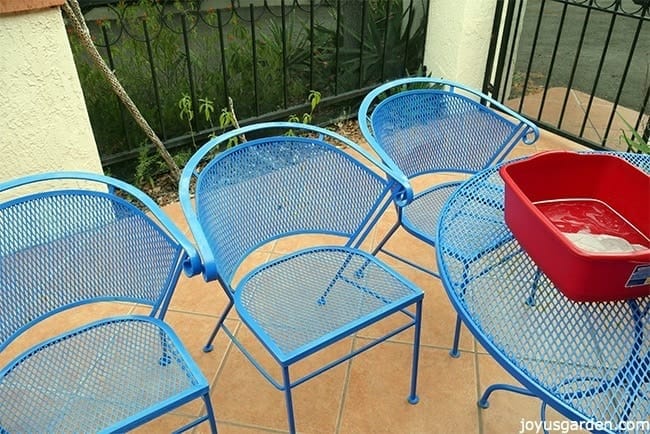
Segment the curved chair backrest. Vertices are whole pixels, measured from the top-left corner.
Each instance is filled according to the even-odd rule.
[[[185,267],[189,275],[199,268],[199,258],[192,246],[151,199],[130,185],[105,176],[75,172],[37,174],[0,185],[0,193],[4,199],[0,204],[0,351],[22,332],[42,319],[71,307],[96,301],[130,301],[152,306],[151,315],[163,316],[180,271]]]
[[[373,158],[351,141],[333,132],[309,125],[276,122],[255,125],[230,132],[209,141],[190,159],[183,172],[180,185],[180,200],[203,258],[206,279],[211,280],[217,277],[217,268],[221,278],[229,283],[237,268],[250,252],[273,239],[298,233],[319,233],[337,235],[347,238],[347,245],[358,247],[373,223],[395,195],[410,196],[410,190],[406,181],[397,182],[385,173],[379,162],[373,171],[366,164],[373,164]],[[230,139],[246,134],[252,139],[217,155],[206,163],[205,159],[215,150],[227,144]],[[194,207],[190,201],[192,180],[196,180]],[[288,131],[293,135],[282,135]]]
[[[380,86],[369,93],[362,102],[358,118],[361,130],[365,138],[387,164],[396,165],[409,179],[423,174],[443,171],[473,173],[503,159],[520,140],[530,144],[538,138],[539,132],[536,126],[500,103],[477,91],[457,83],[433,78],[408,78],[393,81]]]

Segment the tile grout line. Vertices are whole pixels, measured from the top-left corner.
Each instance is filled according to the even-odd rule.
[[[341,393],[341,397],[340,402],[339,409],[337,413],[337,418],[335,430],[335,434],[340,434],[340,431],[342,422],[343,412],[345,407],[346,399],[349,388],[349,381],[351,374],[351,367],[354,357],[349,359],[346,363],[346,371],[343,384],[343,389]],[[355,333],[352,339],[350,346],[351,351],[352,349],[353,351],[358,338]]]
[[[202,312],[198,312],[189,310],[181,309],[171,307],[167,310],[168,314],[169,312],[178,313],[196,316],[198,317],[215,319],[215,323],[218,319],[220,315],[215,315]]]
[[[481,390],[480,375],[480,367],[479,354],[477,348],[477,343],[476,338],[473,337],[475,351],[473,352],[475,368],[476,392],[477,421],[478,427],[477,434],[484,434],[483,418],[483,414],[482,409],[478,406],[478,402],[482,394]]]
[[[213,405],[214,417],[219,425],[218,414],[218,408],[215,408],[212,396],[212,392],[217,390],[216,384],[224,370],[228,358],[233,350],[234,344],[231,339],[227,338],[227,346],[223,356],[215,373],[213,377],[209,382],[209,399]],[[238,320],[233,320],[238,322],[233,333],[237,333],[237,332],[241,326],[241,322]],[[199,427],[195,427],[195,431],[196,429]],[[228,318],[223,321],[225,322]]]
[[[241,423],[228,421],[223,421],[221,424],[230,426],[254,430],[257,432],[273,433],[282,434],[287,434],[289,431],[284,430],[266,427],[258,425]]]
[[[214,378],[210,382],[210,388],[216,389],[216,383],[225,368],[226,362],[228,358],[233,350],[234,344],[231,339],[228,337],[227,343],[227,347],[221,360],[218,368],[214,375]],[[241,322],[237,320],[232,321],[237,321],[237,325],[233,331],[233,334],[236,334],[239,330],[241,326]]]
[[[585,128],[584,132],[587,128],[591,128],[599,139],[599,140],[603,140],[598,130],[595,126],[591,120],[591,116],[593,112],[593,103],[590,109],[588,114],[586,108],[582,103],[580,99],[573,89],[570,89],[570,92],[575,101],[578,106],[582,111],[585,118],[586,122],[584,122]]]

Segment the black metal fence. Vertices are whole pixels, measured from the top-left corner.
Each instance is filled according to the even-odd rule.
[[[106,2],[90,0],[82,3],[86,20],[98,48],[145,117],[169,148],[203,142],[210,134],[219,133],[221,116],[231,97],[240,124],[262,120],[281,119],[310,112],[309,95],[315,91],[320,92],[321,98],[312,122],[324,123],[356,108],[352,106],[373,86],[388,79],[421,72],[429,0],[235,0]],[[103,164],[107,165],[132,158],[146,145],[145,138],[120,104],[87,56],[75,35],[70,32],[71,43],[90,117]]]
[[[552,0],[500,1],[495,16],[495,32],[488,62],[485,89],[515,109],[544,127],[588,146],[596,148],[621,148],[621,131],[628,129],[625,121],[647,138],[649,132],[648,119],[650,88],[650,32],[647,28],[650,20],[650,0]],[[516,33],[521,35],[515,47],[514,43]]]

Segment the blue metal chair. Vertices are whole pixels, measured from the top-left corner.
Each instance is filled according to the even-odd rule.
[[[139,426],[186,403],[201,398],[206,406],[206,414],[180,429],[185,430],[207,420],[213,433],[217,429],[210,401],[208,383],[176,335],[163,319],[181,270],[193,275],[201,269],[196,250],[150,198],[130,185],[105,176],[78,172],[61,172],[34,175],[0,184],[0,355],[21,353],[0,370],[0,432],[123,432]],[[46,318],[67,324],[71,317],[106,311],[133,311],[136,306],[142,314],[99,314],[79,327],[61,333],[50,331],[51,322],[42,323]],[[45,328],[49,336],[25,350],[24,342],[33,340],[32,330],[42,334]],[[82,306],[101,302],[106,308],[86,310]]]
[[[412,201],[405,205],[396,202],[397,219],[394,226],[377,245],[374,253],[382,252],[419,270],[439,278],[439,274],[416,260],[399,255],[386,248],[386,243],[400,227],[435,248],[438,216],[445,202],[463,181],[438,183],[428,182],[427,175],[440,173],[472,174],[503,160],[518,143],[533,144],[539,137],[539,130],[534,124],[488,96],[461,84],[441,79],[421,77],[413,77],[388,82],[371,91],[363,100],[358,113],[360,129],[364,137],[383,162],[412,182],[419,177],[425,179],[426,187],[415,193]],[[451,355],[457,358],[461,318],[457,318]]]
[[[404,179],[394,177],[353,142],[333,132],[313,126],[280,122],[254,125],[229,132],[211,140],[196,152],[183,171],[180,184],[180,200],[203,260],[205,280],[219,280],[230,299],[204,349],[210,351],[217,331],[223,329],[244,354],[277,389],[284,391],[290,432],[295,432],[292,395],[293,388],[408,328],[415,327],[409,403],[417,403],[416,385],[423,292],[361,248],[362,243],[384,211],[394,201],[410,201],[410,188]],[[389,316],[403,317],[398,326],[375,341],[296,379],[290,375],[290,368],[297,362]],[[273,240],[300,234],[322,234],[328,238],[322,243],[315,241],[292,252],[259,264],[239,279],[235,274],[251,252]],[[243,346],[223,322],[233,306],[241,319],[280,366],[283,378],[275,379]],[[233,138],[245,135],[251,140],[212,157],[213,152]]]

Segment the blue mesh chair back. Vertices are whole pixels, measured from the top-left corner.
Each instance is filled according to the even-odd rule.
[[[355,355],[350,354],[294,381],[289,377],[289,367],[298,361],[388,316],[399,315],[406,321],[397,332],[410,327],[416,327],[414,365],[417,359],[422,292],[361,248],[386,208],[394,202],[407,202],[412,196],[408,182],[350,140],[333,132],[317,127],[293,123],[276,122],[254,125],[230,132],[213,139],[196,152],[183,171],[180,187],[181,203],[202,257],[205,279],[220,281],[230,300],[206,345],[207,352],[218,330],[223,329],[243,351],[268,380],[285,392],[290,431],[295,432],[291,391],[294,386]],[[284,378],[275,380],[252,356],[227,328],[224,319],[233,306],[242,320],[281,366]],[[304,234],[311,234],[310,242],[296,250],[257,264],[239,280],[235,278],[238,269],[253,251],[276,239]],[[214,151],[223,148],[232,138],[243,136],[250,140],[215,155]],[[413,366],[411,400],[416,402],[415,389],[416,365]]]
[[[174,334],[162,320],[183,267],[191,274],[200,269],[198,256],[193,247],[147,196],[130,186],[108,177],[83,173],[64,172],[31,176],[0,185],[3,200],[0,205],[0,352],[5,349],[31,327],[49,317],[76,306],[97,302],[128,302],[149,307],[149,316],[114,316],[57,336],[28,350],[0,371],[0,427],[7,431],[94,431],[105,428],[117,430],[143,423],[163,413],[159,403],[177,395],[174,407],[207,393],[207,383]],[[169,365],[161,372],[160,358],[166,358]],[[156,369],[150,370],[147,360],[155,360]],[[95,372],[99,367],[106,368],[101,374]]]
[[[384,163],[413,183],[416,178],[425,181],[408,204],[396,204],[398,217],[393,227],[375,247],[375,253],[381,252],[438,278],[433,259],[425,264],[421,258],[406,257],[388,248],[388,242],[400,227],[431,246],[436,246],[438,216],[446,201],[463,181],[439,182],[423,175],[442,173],[472,174],[503,160],[518,143],[532,144],[539,138],[539,130],[535,125],[499,102],[484,94],[467,86],[447,80],[422,77],[412,77],[388,82],[371,91],[363,100],[359,109],[358,120],[362,135]],[[452,355],[456,356],[460,325],[457,321]]]
[[[528,131],[528,124],[506,118],[492,109],[475,101],[466,95],[443,89],[432,88],[407,90],[390,96],[380,102],[372,111],[370,123],[375,140],[380,147],[409,178],[427,173],[440,172],[459,172],[474,173],[491,164],[502,159],[513,146],[517,144]]]
[[[195,200],[199,220],[223,277],[229,280],[248,253],[268,241],[288,235],[300,233],[324,233],[347,237],[349,245],[362,235],[366,221],[372,218],[372,212],[380,198],[391,199],[391,182],[361,164],[343,151],[323,141],[303,137],[281,135],[273,137],[253,140],[226,152],[213,160],[203,169],[197,182]]]

